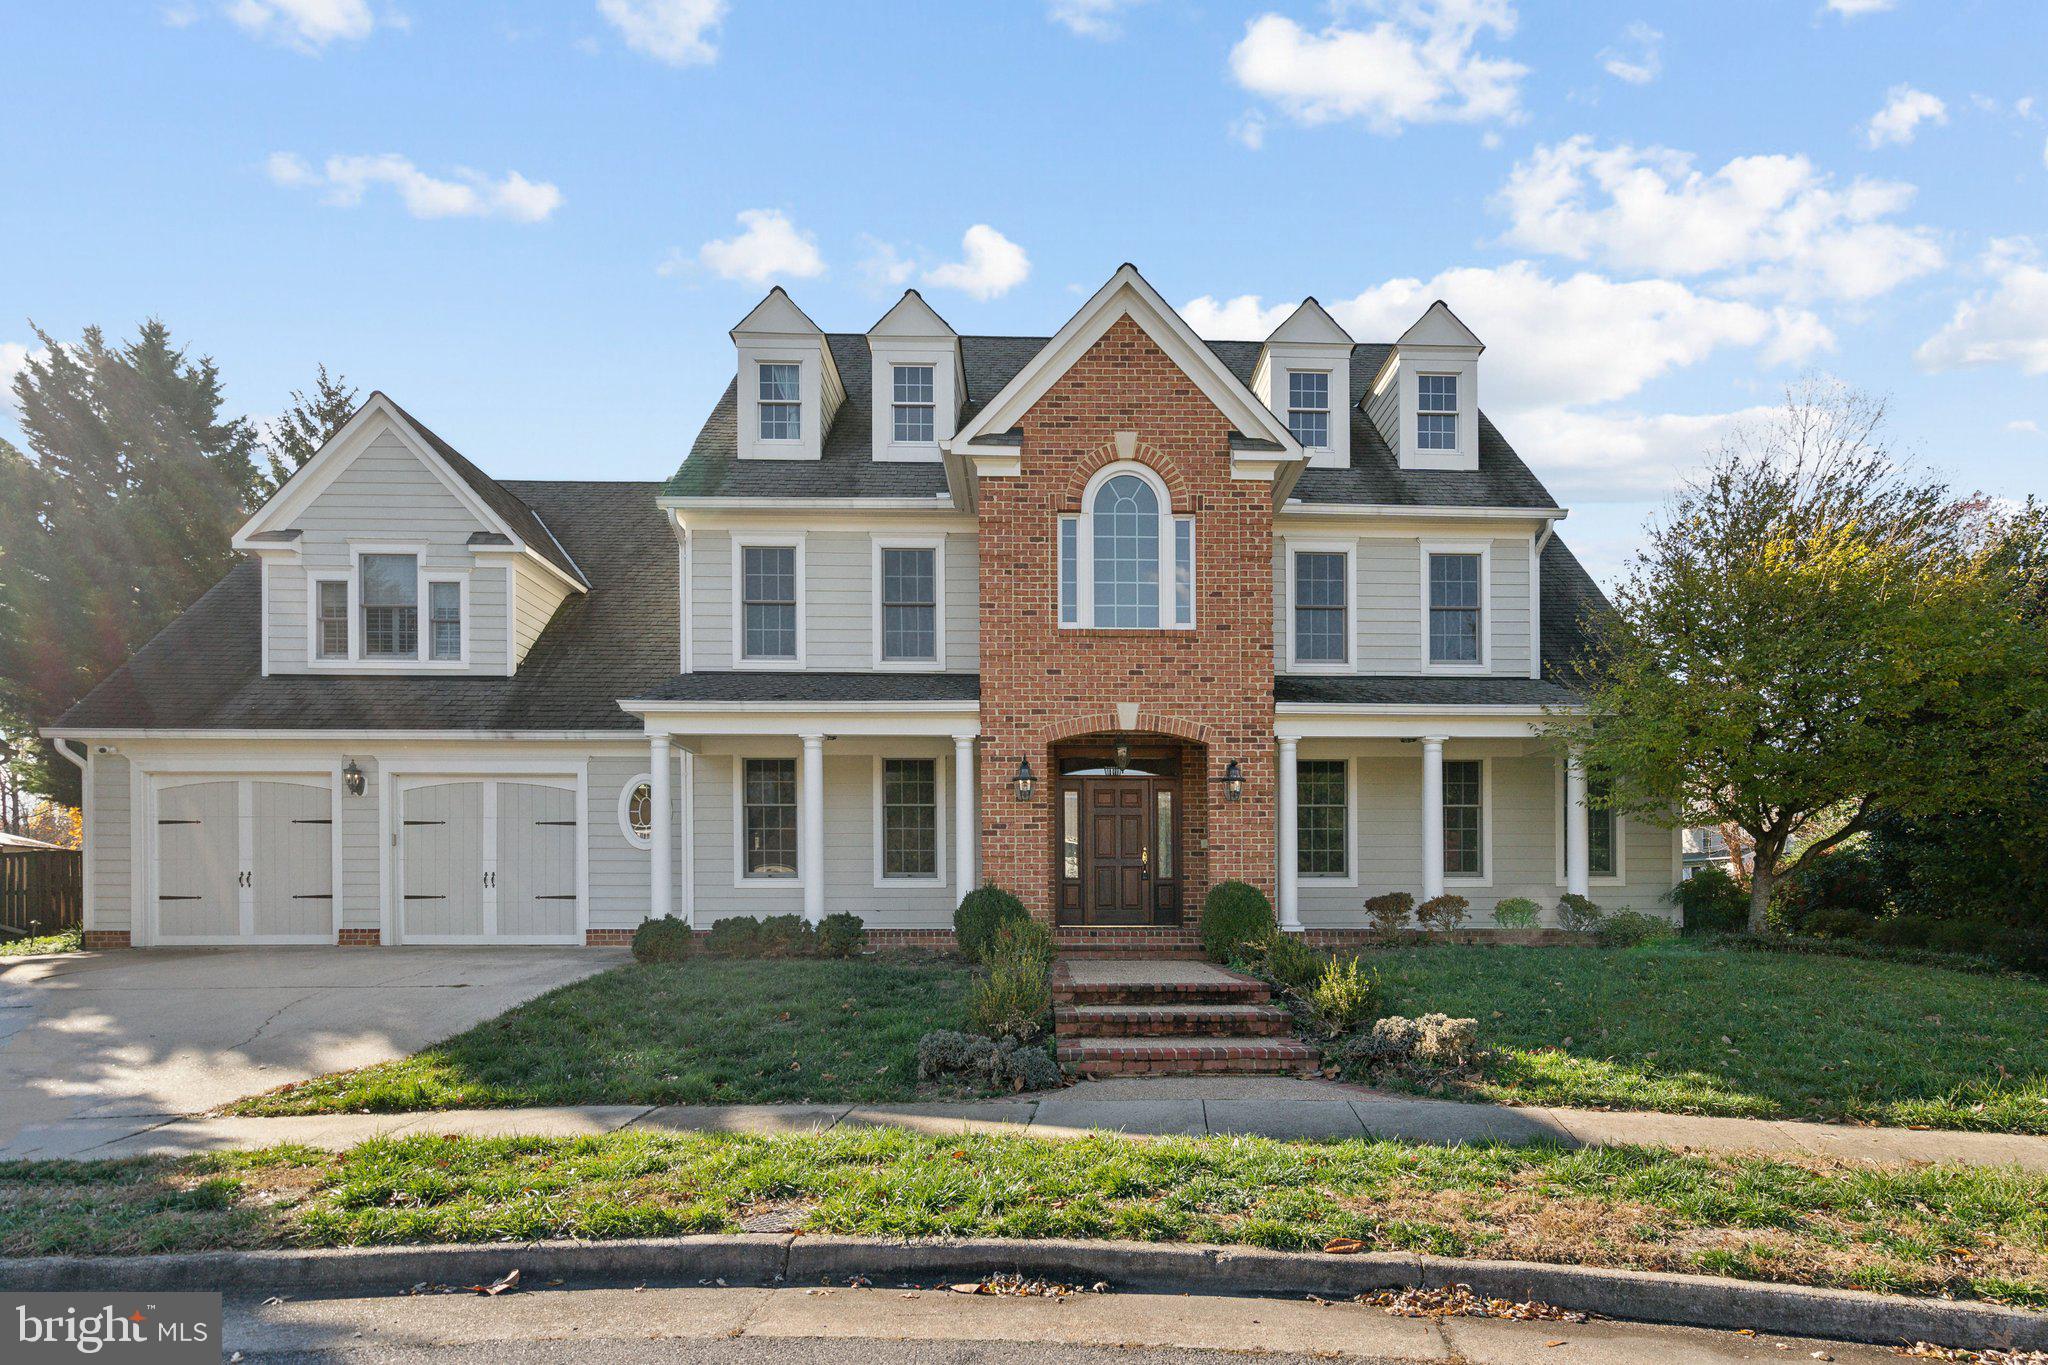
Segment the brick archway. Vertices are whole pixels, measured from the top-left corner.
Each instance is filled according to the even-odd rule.
[[[1042,732],[1040,739],[1047,746],[1088,735],[1123,732],[1132,734],[1147,733],[1165,735],[1206,746],[1212,744],[1211,727],[1201,722],[1140,707],[1131,725],[1125,725],[1117,710],[1111,709],[1053,723]]]
[[[1090,480],[1106,466],[1127,461],[1143,465],[1167,486],[1171,514],[1190,515],[1196,511],[1195,499],[1188,487],[1187,477],[1178,464],[1160,451],[1142,441],[1123,441],[1113,438],[1094,449],[1073,464],[1063,493],[1062,510],[1068,514],[1082,511],[1083,494]]]

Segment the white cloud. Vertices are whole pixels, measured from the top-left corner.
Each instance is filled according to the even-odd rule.
[[[983,301],[1000,296],[1022,283],[1030,274],[1030,263],[1026,251],[989,225],[977,224],[968,229],[962,238],[963,260],[938,265],[925,271],[922,277],[925,285],[956,290]]]
[[[1048,0],[1048,17],[1078,35],[1106,41],[1121,35],[1120,13],[1147,0]]]
[[[1205,339],[1262,341],[1296,309],[1298,303],[1282,302],[1266,308],[1258,295],[1240,295],[1223,302],[1210,295],[1202,295],[1180,306],[1178,312],[1197,334]]]
[[[1528,69],[1512,60],[1475,51],[1487,34],[1505,40],[1517,25],[1513,0],[1373,0],[1373,8],[1384,17],[1367,27],[1346,27],[1341,20],[1313,33],[1283,15],[1267,13],[1253,19],[1230,55],[1232,75],[1241,87],[1269,100],[1304,125],[1358,118],[1379,133],[1392,133],[1409,123],[1508,121],[1519,116],[1519,82]]]
[[[1607,502],[1657,499],[1668,493],[1687,469],[1696,465],[1739,426],[1747,422],[1768,420],[1777,410],[1767,406],[1709,414],[1646,414],[1631,412],[1584,412],[1559,408],[1529,410],[1513,415],[1510,439],[1525,461],[1540,469],[1546,485],[1565,502]]]
[[[864,236],[862,240],[869,253],[860,263],[859,270],[878,290],[893,290],[904,287],[917,272],[917,262],[900,254],[893,245],[870,236]]]
[[[1263,149],[1267,124],[1265,116],[1257,110],[1250,110],[1232,123],[1229,130],[1231,138],[1249,150],[1257,151]]]
[[[168,28],[183,29],[197,23],[201,16],[197,8],[190,4],[179,3],[166,6],[160,10],[160,19]]]
[[[1760,155],[1735,158],[1711,173],[1698,170],[1689,154],[1665,148],[1599,147],[1584,135],[1540,148],[1512,171],[1496,202],[1509,218],[1509,242],[1577,260],[1597,259],[1613,270],[1675,276],[1720,275],[1719,286],[1737,293],[1776,293],[1795,298],[1868,299],[1940,267],[1946,257],[1932,230],[1887,221],[1907,208],[1916,190],[1906,183],[1860,179],[1839,187],[1802,155]]]
[[[1948,122],[1947,105],[1939,97],[1901,83],[1888,90],[1886,105],[1868,121],[1865,131],[1867,145],[1875,149],[1890,144],[1911,144],[1922,122],[1940,126]]]
[[[2020,419],[2008,422],[2005,426],[2005,430],[2016,434],[2039,435],[2043,434],[2043,429],[2038,422],[2031,419]]]
[[[599,14],[619,31],[629,46],[666,64],[679,67],[714,62],[717,52],[713,33],[729,8],[725,0],[596,0]]]
[[[411,216],[424,219],[455,217],[499,217],[530,223],[546,220],[561,206],[564,197],[553,183],[532,181],[515,170],[495,179],[481,172],[458,166],[449,179],[431,176],[400,154],[331,156],[317,169],[295,154],[279,152],[268,157],[267,172],[274,183],[289,188],[322,190],[322,202],[339,207],[357,207],[371,188],[381,185],[392,187]]]
[[[1951,320],[1917,349],[1914,361],[1925,370],[1940,371],[1989,365],[2015,365],[2028,375],[2048,375],[2048,273],[2025,241],[1996,241],[1982,263],[1992,279],[1991,287],[1958,304]]]
[[[1826,9],[1846,18],[1852,18],[1867,14],[1886,12],[1895,8],[1896,0],[1826,0]]]
[[[744,230],[731,238],[709,241],[700,248],[698,260],[721,278],[762,285],[780,278],[812,278],[823,274],[826,267],[811,234],[799,230],[781,211],[756,209],[741,211],[736,217]]]
[[[30,353],[27,347],[20,343],[5,342],[0,344],[0,405],[12,406],[13,402],[13,384],[16,377],[27,365]]]
[[[228,18],[250,35],[284,43],[304,52],[316,52],[335,40],[360,40],[370,35],[376,24],[366,0],[234,0],[225,7]]]
[[[1628,83],[1641,85],[1653,82],[1661,72],[1661,46],[1663,34],[1645,22],[1635,20],[1623,30],[1623,42],[1600,52],[1599,59],[1607,73]]]

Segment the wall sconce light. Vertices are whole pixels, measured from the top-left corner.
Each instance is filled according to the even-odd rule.
[[[1027,758],[1020,761],[1014,780],[1014,787],[1018,801],[1029,801],[1032,797],[1035,789],[1036,777]]]
[[[1242,799],[1244,787],[1244,776],[1240,763],[1234,759],[1227,764],[1222,780],[1226,801],[1237,802]]]
[[[353,797],[363,796],[365,789],[365,776],[362,770],[354,760],[350,758],[342,771],[342,775],[346,792]]]
[[[1112,776],[1120,776],[1130,768],[1130,747],[1127,741],[1119,738],[1114,746],[1111,759],[1106,766]]]

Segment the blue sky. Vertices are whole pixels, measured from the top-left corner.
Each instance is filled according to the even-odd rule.
[[[398,399],[488,470],[505,477],[661,477],[674,469],[733,366],[726,330],[777,280],[828,330],[863,330],[912,282],[962,332],[1050,333],[1125,258],[1210,335],[1262,335],[1276,311],[1313,292],[1361,339],[1389,339],[1441,294],[1488,343],[1481,402],[1572,512],[1563,532],[1605,577],[1621,563],[1654,501],[1729,426],[1811,370],[1890,396],[1897,443],[1963,485],[2017,498],[2038,490],[2048,434],[2048,236],[2048,7],[2024,0],[1722,0],[1719,4],[1428,0],[1335,4],[1072,0],[889,4],[596,0],[481,5],[402,0],[106,0],[88,5],[12,7],[0,30],[10,116],[0,123],[0,373],[33,347],[30,318],[61,339],[96,321],[118,336],[152,313],[222,365],[235,409],[267,417],[323,363]]]

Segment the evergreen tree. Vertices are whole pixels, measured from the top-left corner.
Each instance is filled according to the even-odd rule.
[[[87,328],[77,344],[61,344],[37,328],[42,349],[15,378],[14,393],[28,452],[0,441],[0,731],[23,737],[55,718],[221,577],[235,561],[228,541],[261,484],[253,458],[258,443],[246,419],[223,417],[220,376],[211,358],[189,359],[160,320],[149,319],[130,343],[110,347],[99,328]],[[26,786],[71,805],[77,803],[77,769],[38,744],[15,761]]]
[[[259,501],[267,499],[344,425],[355,410],[357,388],[347,385],[345,376],[330,376],[324,364],[318,367],[314,391],[310,397],[302,390],[293,390],[288,408],[265,433],[262,447],[269,474],[261,480]]]

